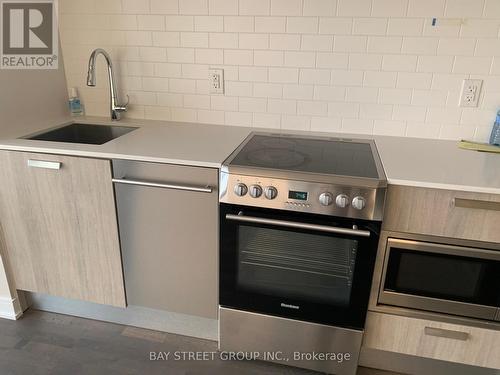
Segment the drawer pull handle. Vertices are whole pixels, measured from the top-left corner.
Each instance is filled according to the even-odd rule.
[[[62,163],[60,162],[55,162],[39,160],[28,159],[27,163],[28,167],[37,168],[47,169],[58,170],[61,168]]]
[[[446,338],[457,340],[465,341],[469,339],[470,335],[469,333],[460,331],[449,330],[440,328],[430,327],[425,327],[424,329],[424,333],[429,336],[441,337]]]
[[[454,206],[459,208],[480,209],[498,211],[500,211],[500,202],[488,201],[482,200],[478,200],[459,198],[454,198]]]
[[[138,180],[131,180],[124,178],[114,178],[111,180],[115,183],[130,185],[150,187],[168,189],[169,189],[198,192],[208,193],[212,193],[213,189],[212,187],[208,186],[203,187],[201,186],[176,185],[171,184],[159,183],[150,181]]]

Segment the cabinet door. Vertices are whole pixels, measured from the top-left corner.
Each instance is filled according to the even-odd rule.
[[[118,306],[126,306],[116,215],[111,177],[111,164],[108,160],[8,151],[0,151],[0,216],[2,249],[16,289],[48,294],[62,297]]]
[[[120,236],[123,256],[125,282],[128,304],[213,319],[217,319],[218,297],[218,208],[217,185],[218,173],[216,169],[116,160],[113,164],[115,178],[138,182],[166,184],[172,188],[116,183],[115,187],[119,217]],[[212,192],[202,192],[179,189],[175,187],[187,186],[212,187]]]

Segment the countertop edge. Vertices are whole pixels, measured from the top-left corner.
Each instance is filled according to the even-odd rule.
[[[473,186],[461,185],[445,184],[428,182],[416,181],[412,180],[390,179],[388,177],[388,185],[406,186],[411,187],[416,187],[445,190],[466,192],[492,194],[496,194],[500,195],[500,189],[492,188],[488,188]]]

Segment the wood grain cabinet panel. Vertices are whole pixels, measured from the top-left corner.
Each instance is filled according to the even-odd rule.
[[[455,238],[475,240],[490,242],[500,242],[500,195],[464,192],[436,189],[391,185],[388,187],[383,225],[384,230],[441,236]]]
[[[0,218],[3,252],[16,289],[48,294],[62,297],[118,306],[126,306],[113,188],[111,178],[111,162],[107,160],[9,151],[0,151]]]
[[[500,369],[500,331],[446,323],[373,312],[368,312],[363,345],[368,348],[423,357],[490,368]]]

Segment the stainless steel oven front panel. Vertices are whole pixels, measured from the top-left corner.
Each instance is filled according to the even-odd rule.
[[[354,187],[350,185],[341,185],[333,183],[327,183],[311,182],[281,178],[230,174],[220,171],[220,189],[219,202],[224,203],[300,212],[378,221],[382,221],[385,199],[386,187]],[[260,197],[254,198],[248,193],[243,196],[239,196],[234,192],[234,187],[241,183],[247,186],[258,185],[264,189],[269,186],[275,187],[278,195],[273,199],[266,199],[264,192]],[[349,204],[344,208],[337,207],[335,202],[327,206],[321,205],[319,201],[320,194],[329,192],[334,198],[344,193],[349,199]],[[307,200],[298,200],[289,198],[289,191],[308,192]],[[366,203],[365,207],[361,210],[354,208],[351,202],[354,197],[363,197]]]
[[[259,359],[338,375],[354,375],[357,369],[363,331],[348,329],[255,313],[221,307],[219,307],[219,350],[227,352],[236,352],[259,353]],[[313,359],[314,353],[328,353],[337,354],[337,360],[323,360]],[[339,354],[349,353],[350,356],[348,360],[344,357],[341,361]],[[299,352],[303,357],[293,357]]]
[[[378,303],[382,304],[395,306],[463,316],[489,320],[499,320],[500,309],[492,306],[481,305],[444,299],[413,295],[385,290],[386,286],[387,269],[389,260],[390,253],[392,248],[399,248],[423,252],[479,258],[493,260],[500,260],[500,251],[482,249],[442,244],[399,239],[389,238],[386,246],[380,287],[378,297]]]

